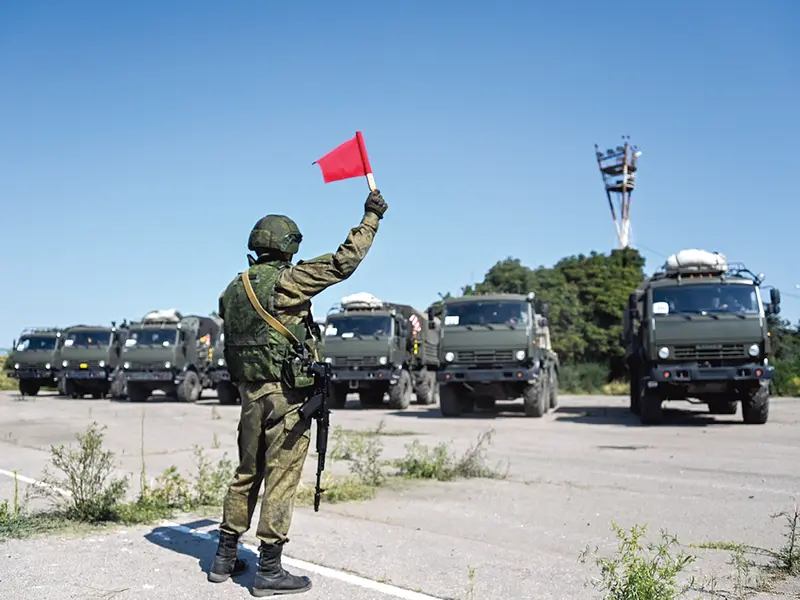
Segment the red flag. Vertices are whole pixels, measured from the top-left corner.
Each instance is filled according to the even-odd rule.
[[[354,137],[340,145],[312,164],[318,164],[322,171],[324,182],[327,183],[362,176],[370,176],[372,172],[362,134],[359,130]]]

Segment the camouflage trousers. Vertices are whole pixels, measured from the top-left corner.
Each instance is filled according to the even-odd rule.
[[[241,534],[249,530],[262,482],[265,486],[256,533],[257,539],[270,544],[287,543],[297,490],[310,443],[312,419],[302,420],[297,410],[307,396],[276,383],[251,384],[240,384],[241,414],[238,430],[239,464],[224,501],[223,520],[219,529],[232,534]]]

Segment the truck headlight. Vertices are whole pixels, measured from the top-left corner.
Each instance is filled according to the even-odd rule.
[[[515,355],[517,360],[520,361],[524,360],[526,354],[524,350],[518,350]]]
[[[446,362],[451,362],[454,360],[455,356],[453,352],[447,352],[444,357]]]
[[[51,368],[51,364],[46,362],[45,367],[46,370],[50,370]]]
[[[658,352],[658,356],[662,359],[667,359],[669,356],[669,349],[666,347],[661,347]]]
[[[171,362],[168,361],[164,363],[164,367],[167,369],[169,369],[171,366]]]
[[[68,362],[67,360],[63,360],[62,363],[62,367],[66,367],[68,366]]]
[[[753,357],[754,357],[758,356],[760,352],[760,348],[758,344],[752,344],[748,349],[748,354]]]
[[[15,363],[14,367],[15,369],[19,369],[20,368],[20,364],[19,363]]]
[[[130,363],[128,362],[124,362],[123,365],[123,369],[127,369],[126,370],[130,368]]]
[[[218,366],[224,366],[225,362],[223,358],[219,358],[217,362]]]
[[[325,357],[324,362],[330,364],[333,362],[332,357],[328,356],[329,357]]]
[[[100,360],[98,364],[99,367],[101,368],[105,367],[105,362],[104,360]]]
[[[385,356],[381,356],[379,359],[379,364],[382,365],[386,365],[388,361],[388,358]]]

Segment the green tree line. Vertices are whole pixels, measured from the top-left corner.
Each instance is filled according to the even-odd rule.
[[[463,295],[486,293],[536,293],[537,306],[548,303],[552,343],[562,362],[561,383],[566,390],[595,392],[612,382],[627,382],[628,373],[625,367],[622,334],[623,315],[629,296],[646,277],[644,257],[635,248],[613,249],[608,255],[595,252],[565,257],[551,267],[527,267],[518,258],[508,257],[499,261],[487,271],[482,281],[464,286],[459,293]],[[774,344],[777,374],[772,393],[779,395],[794,395],[800,393],[800,333],[785,320],[778,317],[770,317],[771,336]],[[441,300],[433,304],[436,311],[441,309]],[[440,295],[444,300],[452,295],[448,293]]]

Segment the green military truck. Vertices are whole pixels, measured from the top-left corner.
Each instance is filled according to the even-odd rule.
[[[211,388],[211,381],[208,377],[210,362],[209,348],[213,347],[221,332],[220,320],[214,318],[194,315],[184,316],[175,309],[148,312],[139,322],[131,322],[122,353],[124,379],[129,399],[134,402],[145,402],[155,390],[162,391],[168,396],[184,402],[193,402],[199,399],[203,389]]]
[[[215,344],[210,350],[208,371],[207,376],[210,381],[210,387],[216,391],[220,405],[232,405],[241,402],[240,395],[237,387],[230,379],[230,374],[227,368],[224,353],[224,332],[222,329],[222,322],[219,320],[220,332]]]
[[[630,407],[644,425],[661,422],[663,401],[695,400],[707,405],[710,413],[733,415],[741,403],[743,422],[763,425],[768,420],[770,380],[774,378],[774,367],[768,363],[772,352],[766,315],[779,312],[780,292],[774,288],[770,290],[770,303],[763,303],[760,287],[764,276],[754,274],[741,264],[729,264],[724,255],[695,249],[686,249],[670,256],[661,269],[643,282],[630,296],[624,316],[623,337],[626,349],[625,357],[630,376]]]
[[[62,329],[57,327],[31,327],[23,330],[20,334],[19,341],[13,340],[12,349],[5,362],[5,368],[8,372],[8,376],[18,380],[19,390],[22,395],[36,396],[42,387],[53,388],[58,388],[58,383],[60,367],[60,355],[63,344],[63,336]]]
[[[377,407],[383,404],[384,394],[389,393],[388,406],[397,409],[406,409],[410,404],[412,392],[416,395],[417,404],[435,404],[438,396],[434,370],[438,364],[438,347],[437,322],[427,320],[427,315],[408,305],[385,302],[371,294],[363,292],[344,297],[340,306],[332,308],[325,321],[323,344],[325,360],[331,364],[335,407],[344,407],[348,393],[358,392],[362,408]]]
[[[128,332],[128,325],[124,322],[119,328],[114,321],[110,326],[94,325],[76,325],[66,328],[63,333],[64,340],[61,352],[61,390],[63,395],[76,399],[88,394],[97,399],[105,397],[122,398],[126,396],[125,381],[121,368],[121,356]]]
[[[558,374],[560,366],[558,356],[551,346],[546,303],[538,314],[534,307],[535,292],[524,294],[483,294],[444,299],[442,307],[443,323],[439,350],[441,366],[436,374],[440,389],[440,411],[443,416],[451,417],[480,408],[493,408],[498,400],[513,401],[522,397],[526,417],[541,417],[558,404]]]

